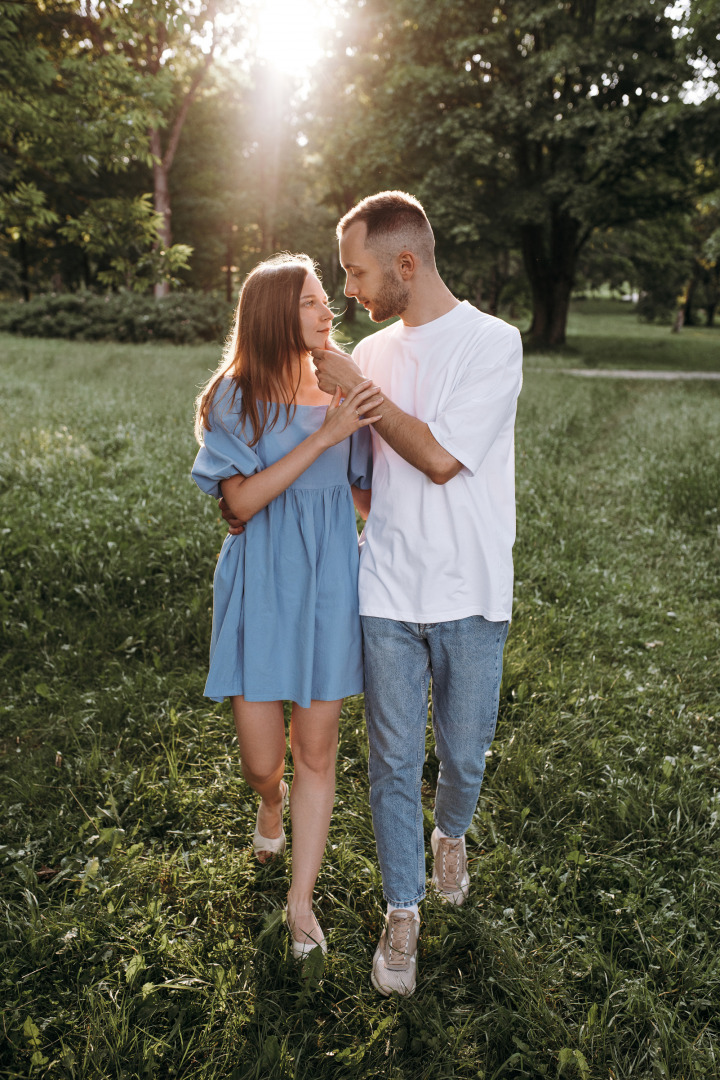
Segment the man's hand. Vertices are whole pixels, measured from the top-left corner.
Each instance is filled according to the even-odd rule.
[[[218,503],[222,516],[228,525],[228,531],[230,535],[241,535],[245,530],[245,523],[241,521],[233,515],[224,497],[221,497]]]
[[[326,393],[333,394],[338,385],[341,389],[342,393],[345,397],[351,390],[366,378],[349,355],[336,348],[332,347],[324,350],[312,350],[312,354],[315,364],[319,388]]]

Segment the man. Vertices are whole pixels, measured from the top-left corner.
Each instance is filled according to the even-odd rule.
[[[440,766],[436,793],[432,883],[443,900],[462,905],[470,889],[464,835],[471,822],[482,782],[486,754],[495,732],[503,652],[511,611],[515,521],[513,436],[517,397],[522,383],[522,351],[519,331],[455,298],[436,271],[433,232],[418,200],[395,190],[365,198],[338,225],[340,260],[347,276],[345,295],[357,298],[377,323],[399,315],[400,321],[361,341],[351,357],[334,349],[315,352],[319,386],[330,393],[339,385],[346,395],[357,382],[369,378],[383,390],[382,419],[374,423],[372,507],[361,541],[359,588],[364,644],[371,809],[387,909],[386,924],[373,960],[372,981],[381,994],[411,995],[416,985],[419,904],[426,892],[421,792],[429,684],[432,679],[433,728]]]

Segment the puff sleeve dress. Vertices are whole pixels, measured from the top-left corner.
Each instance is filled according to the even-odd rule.
[[[312,700],[334,700],[363,691],[361,630],[358,609],[358,538],[350,485],[369,488],[371,476],[371,440],[366,427],[355,435],[328,449],[287,489],[251,518],[241,536],[226,536],[216,566],[213,587],[213,615],[209,673],[204,694],[218,702],[231,695],[242,695],[249,701],[291,700],[306,708]],[[251,449],[239,424],[240,394],[233,401],[226,382],[219,386],[204,437],[191,473],[199,488],[214,498],[220,498],[220,481],[240,473],[248,477],[278,461],[322,425],[327,406],[296,406],[294,414],[281,404],[276,425]]]

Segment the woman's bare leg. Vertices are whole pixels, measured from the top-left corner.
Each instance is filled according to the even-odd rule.
[[[248,702],[241,696],[232,696],[231,701],[240,750],[243,775],[247,782],[261,797],[258,819],[258,827],[260,834],[268,839],[280,837],[282,828],[282,790],[280,786],[285,764],[286,740],[282,702]],[[268,856],[263,859],[259,853],[259,861],[264,862]]]
[[[290,737],[294,763],[294,776],[291,798],[292,840],[292,881],[288,896],[288,917],[294,938],[301,942],[305,936],[320,941],[318,925],[312,912],[313,893],[326,844],[335,791],[335,768],[338,740],[338,722],[342,700],[330,702],[312,701],[308,709],[293,703]]]

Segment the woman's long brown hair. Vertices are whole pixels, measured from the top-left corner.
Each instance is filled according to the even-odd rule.
[[[280,409],[270,403],[286,404],[288,423],[293,416],[300,373],[296,366],[298,357],[307,351],[300,324],[300,297],[308,273],[318,272],[313,260],[305,254],[292,255],[283,253],[262,262],[251,271],[241,289],[232,332],[227,342],[220,364],[196,399],[195,436],[201,444],[204,430],[210,430],[209,416],[222,380],[229,380],[221,398],[231,394],[227,409],[231,408],[239,391],[241,395],[239,422],[249,436],[248,445],[255,446],[266,429],[270,431],[278,420]]]

